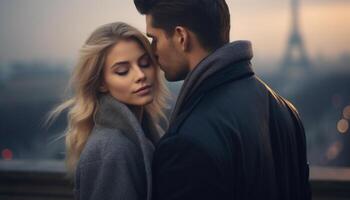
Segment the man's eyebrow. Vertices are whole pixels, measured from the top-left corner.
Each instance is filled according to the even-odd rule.
[[[140,57],[139,55],[138,61],[145,57],[146,56],[148,56],[147,52],[143,53]]]
[[[146,36],[149,37],[154,38],[156,36],[151,35],[153,34],[147,33],[146,32]]]

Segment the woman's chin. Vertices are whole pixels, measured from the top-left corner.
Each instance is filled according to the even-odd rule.
[[[152,103],[154,99],[154,97],[150,95],[151,96],[145,96],[136,100],[132,104],[136,106],[144,106],[148,105]]]
[[[151,98],[142,105],[146,106],[152,103],[153,101],[153,97]]]

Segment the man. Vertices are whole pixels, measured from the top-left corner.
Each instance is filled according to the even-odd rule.
[[[185,80],[181,90],[170,121],[169,129],[157,145],[153,161],[153,198],[157,200],[170,200],[243,199],[296,200],[311,199],[308,177],[309,173],[306,155],[305,133],[297,112],[293,105],[274,92],[255,75],[251,67],[252,51],[250,41],[238,41],[229,44],[230,18],[228,7],[225,0],[133,0],[138,11],[146,16],[147,34],[151,38],[155,53],[167,79],[171,81]]]

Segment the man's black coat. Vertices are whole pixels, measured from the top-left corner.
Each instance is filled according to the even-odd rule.
[[[309,170],[306,158],[306,146],[304,129],[297,112],[293,105],[273,91],[256,76],[251,68],[250,61],[252,55],[250,43],[245,41],[239,41],[227,45],[217,50],[202,61],[186,79],[180,94],[169,129],[156,147],[153,163],[153,196],[155,200],[211,200],[215,199],[222,200],[230,199],[247,200],[267,199],[272,200],[310,200]]]

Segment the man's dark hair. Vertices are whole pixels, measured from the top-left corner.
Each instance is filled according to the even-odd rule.
[[[163,29],[168,35],[173,35],[175,26],[183,26],[195,33],[199,41],[203,47],[209,50],[213,50],[229,42],[230,22],[230,15],[228,7],[225,0],[133,0],[138,11],[142,14],[147,14],[152,16],[152,24],[154,27]]]

